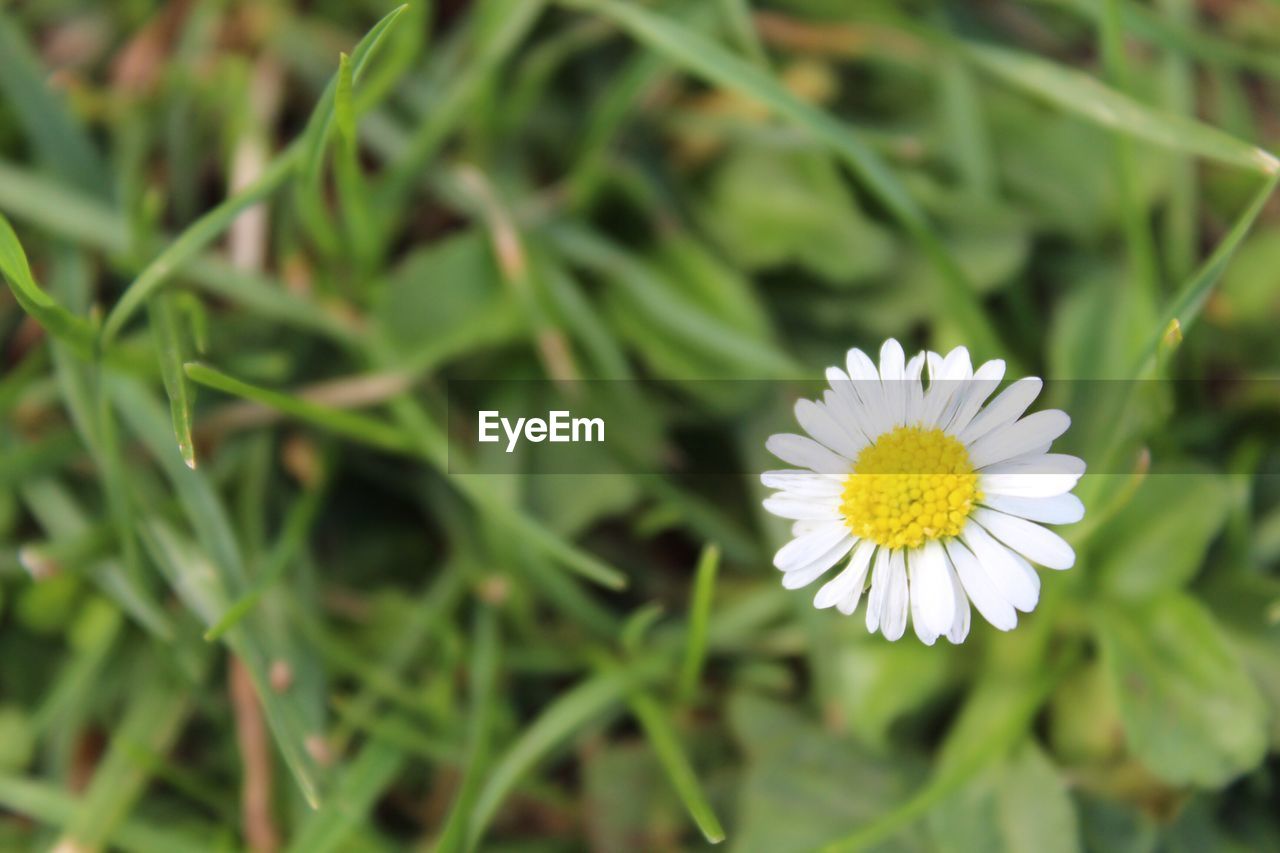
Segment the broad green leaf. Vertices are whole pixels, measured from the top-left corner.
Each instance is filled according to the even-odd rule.
[[[789,263],[798,264],[835,286],[846,287],[886,273],[894,259],[894,238],[859,210],[855,198],[843,184],[836,166],[825,153],[793,152],[764,149],[734,149],[716,165],[707,196],[700,208],[701,221],[735,261],[749,270],[763,270]]]
[[[1032,677],[991,672],[968,693],[961,712],[948,731],[928,781],[915,789],[909,798],[824,846],[827,852],[865,849],[901,833],[947,798],[963,788],[994,763],[1002,760],[1025,735],[1034,716],[1069,660],[1064,658],[1056,667],[1043,668]]]
[[[840,704],[846,713],[849,728],[863,743],[874,749],[887,749],[891,742],[891,728],[905,717],[922,709],[956,684],[958,656],[951,650],[940,647],[929,648],[921,644],[885,643],[863,640],[853,641],[833,638],[833,642],[838,643],[832,662]]]
[[[469,352],[514,341],[526,332],[526,325],[514,302],[506,297],[484,234],[472,229],[437,241],[404,257],[375,297],[374,315],[380,331],[386,336],[388,346],[412,364],[428,367]]]
[[[1269,175],[1280,173],[1280,162],[1270,153],[1187,117],[1156,110],[1106,86],[1088,74],[1023,52],[978,43],[964,43],[961,48],[969,58],[1010,85],[1026,90],[1059,107],[1108,128],[1185,153],[1204,157]]]
[[[1240,326],[1258,326],[1271,330],[1280,320],[1280,229],[1273,225],[1264,225],[1257,228],[1243,241],[1231,266],[1224,272],[1212,306],[1213,318],[1218,324],[1233,328]]]
[[[1038,745],[1028,739],[1002,763],[988,768],[966,786],[939,805],[930,815],[929,824],[936,848],[943,853],[987,853],[1034,851],[1041,853],[1073,853],[1082,849],[1075,809],[1061,774]]]
[[[1098,531],[1090,541],[1091,567],[1103,589],[1109,594],[1128,599],[1149,598],[1187,585],[1200,570],[1210,544],[1222,529],[1233,499],[1232,491],[1223,476],[1209,470],[1165,472],[1157,470],[1147,476],[1128,505]]]
[[[585,754],[583,765],[583,793],[593,805],[584,812],[583,819],[593,844],[602,850],[657,849],[680,834],[686,822],[680,806],[663,777],[663,771],[647,744],[637,739],[622,741],[608,740]]]
[[[1195,600],[1177,591],[1147,601],[1098,607],[1095,624],[1119,704],[1130,751],[1154,773],[1172,785],[1221,786],[1259,765],[1267,749],[1266,708],[1243,665],[1227,642],[1211,615]]]
[[[734,849],[743,853],[788,853],[814,850],[853,827],[871,821],[908,797],[921,778],[921,762],[912,755],[878,756],[826,730],[789,704],[741,692],[729,701],[729,721],[735,738],[746,757],[746,770],[739,793],[736,824],[731,837]],[[919,833],[909,830],[877,850],[926,850]]]

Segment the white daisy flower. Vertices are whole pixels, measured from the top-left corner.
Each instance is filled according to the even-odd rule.
[[[987,403],[1004,376],[1005,362],[993,359],[973,370],[968,351],[960,346],[945,356],[930,351],[906,360],[901,345],[891,338],[881,347],[879,369],[860,349],[849,350],[846,370],[830,367],[825,374],[831,386],[820,401],[798,400],[794,412],[806,435],[776,434],[765,445],[772,454],[797,468],[763,473],[763,485],[779,490],[763,502],[767,511],[794,521],[793,538],[774,555],[786,589],[796,589],[812,583],[848,557],[847,565],[816,592],[815,606],[853,614],[870,579],[865,625],[894,641],[903,635],[909,617],[918,638],[931,646],[940,635],[957,644],[966,638],[970,625],[970,603],[996,628],[1006,631],[1016,626],[1017,611],[1030,612],[1039,600],[1040,580],[1031,563],[1053,569],[1069,569],[1076,559],[1071,545],[1041,524],[1071,524],[1083,518],[1083,504],[1070,492],[1085,470],[1082,459],[1049,452],[1051,443],[1068,429],[1070,418],[1058,409],[1022,415],[1041,391],[1042,381],[1033,377],[1016,380]],[[920,379],[927,365],[928,387]]]

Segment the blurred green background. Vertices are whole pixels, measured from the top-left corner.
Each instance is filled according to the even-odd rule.
[[[1280,580],[1280,396],[1267,384],[1280,362],[1280,216],[1273,202],[1280,109],[1280,5],[1272,0],[1067,0],[964,2],[489,0],[414,3],[46,0],[5,4],[0,14],[0,213],[0,439],[0,850],[678,850],[720,839],[733,850],[1184,851],[1280,849]],[[788,530],[763,514],[755,476],[691,476],[679,461],[713,453],[730,471],[775,468],[762,443],[850,345],[875,350],[886,336],[938,350],[959,344],[1047,379],[1198,379],[1111,398],[1067,383],[1054,398],[1077,418],[1071,446],[1091,462],[1073,572],[1044,574],[1040,607],[1006,635],[978,621],[964,646],[891,643],[781,587],[769,560]],[[490,378],[495,408],[525,405],[529,380],[650,379],[602,386],[642,438],[588,476],[520,476],[535,460],[512,453],[502,475],[457,475],[444,381]]]

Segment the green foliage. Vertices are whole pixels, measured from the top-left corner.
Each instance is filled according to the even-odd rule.
[[[1280,96],[1276,4],[1074,0],[992,5],[719,0],[715,3],[507,0],[412,4],[92,4],[70,1],[0,11],[0,627],[0,849],[107,850],[677,849],[1014,851],[1275,849],[1280,731],[1280,444],[1275,129],[1263,114]],[[765,435],[791,429],[790,408],[851,345],[873,350],[890,335],[915,348],[960,345],[1048,380],[1047,395],[1074,419],[1063,448],[1087,459],[1084,522],[1063,529],[1078,557],[1071,572],[1040,572],[1040,606],[1004,635],[977,619],[964,646],[892,643],[780,586],[770,562],[788,527],[759,510]],[[478,394],[497,409],[542,405],[547,387],[629,426],[627,439],[577,456],[592,472],[525,476],[551,457],[547,444],[470,458],[455,439],[470,430],[449,394],[453,380],[486,380]]]

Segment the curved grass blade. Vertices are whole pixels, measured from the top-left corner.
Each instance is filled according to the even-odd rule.
[[[1106,86],[1088,74],[1021,52],[1000,47],[961,42],[962,52],[984,69],[1014,87],[1027,91],[1064,110],[1078,115],[1094,123],[1179,152],[1195,155],[1269,175],[1280,171],[1280,160],[1270,153],[1219,130],[1184,116],[1164,112],[1147,106]]]
[[[230,376],[204,364],[192,362],[185,366],[186,375],[195,382],[232,395],[257,402],[342,436],[389,451],[417,455],[415,442],[393,426],[367,416],[314,403],[299,397],[259,387]]]
[[[404,762],[404,753],[397,747],[376,738],[363,748],[358,756],[346,767],[332,793],[328,806],[310,816],[287,849],[291,853],[324,853],[337,849],[344,849],[344,842],[362,823],[378,797],[394,779]]]
[[[104,346],[118,334],[131,316],[161,287],[231,224],[242,212],[270,195],[289,177],[296,165],[301,150],[295,142],[272,161],[259,178],[219,204],[186,229],[142,270],[128,287],[106,318],[102,331],[102,342]]]
[[[1173,331],[1183,336],[1198,317],[1219,278],[1260,214],[1280,181],[1280,173],[1273,173],[1255,195],[1248,206],[1210,256],[1181,287],[1158,323],[1144,351],[1135,375],[1139,378],[1149,375],[1156,365],[1157,356],[1166,337]]]
[[[560,748],[570,738],[590,723],[602,720],[619,710],[629,691],[646,673],[638,672],[627,673],[620,670],[596,675],[565,693],[545,708],[538,718],[524,728],[523,733],[491,769],[483,787],[477,796],[467,824],[467,848],[475,849],[504,799],[530,769]]]
[[[699,559],[695,573],[694,587],[688,624],[685,655],[681,671],[677,695],[682,702],[688,703],[694,696],[707,652],[711,608],[720,556],[719,548],[712,544],[705,547]]]
[[[725,832],[707,798],[675,731],[663,710],[649,694],[643,691],[634,691],[629,697],[629,704],[650,742],[677,795],[708,842],[715,845],[725,839]]]
[[[406,4],[394,9],[375,24],[352,50],[349,61],[346,105],[341,105],[340,90],[343,86],[343,62],[330,80],[315,107],[302,134],[297,143],[302,149],[300,167],[302,175],[311,183],[320,178],[325,150],[332,134],[336,117],[339,124],[346,123],[354,130],[354,110],[351,105],[351,86],[358,82],[366,67],[375,54],[393,24],[410,7]]]
[[[300,165],[309,172],[318,169],[317,161],[321,157],[333,120],[336,82],[332,82],[315,109],[304,133],[270,163],[259,178],[203,216],[184,231],[134,279],[107,317],[102,330],[103,343],[109,342],[118,334],[131,315],[179,269],[194,258],[200,250],[225,230],[240,213],[273,193]],[[353,76],[358,76],[389,27],[406,7],[401,6],[383,18],[358,44],[352,54]]]
[[[95,337],[93,329],[87,321],[71,313],[37,285],[33,277],[23,248],[6,217],[0,213],[0,274],[7,282],[18,304],[34,319],[54,337],[68,344],[79,356],[88,359],[93,357]]]

